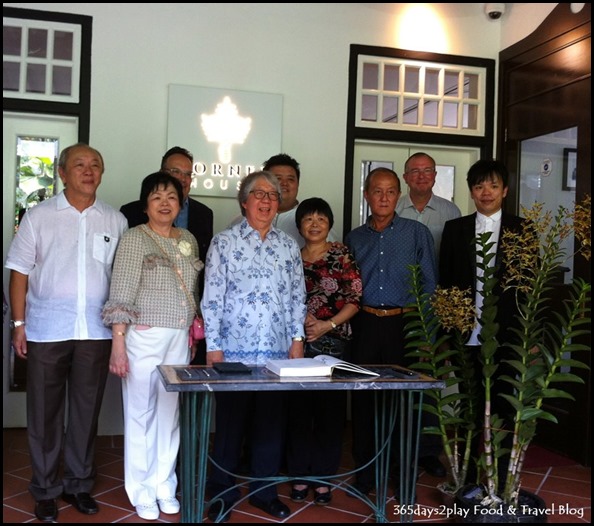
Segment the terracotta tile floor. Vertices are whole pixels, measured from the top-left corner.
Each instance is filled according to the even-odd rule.
[[[591,523],[591,469],[578,465],[573,461],[542,449],[534,445],[529,453],[524,476],[524,488],[541,496],[547,504],[547,511],[554,513],[548,516],[548,523]],[[123,436],[105,436],[99,438],[96,459],[98,474],[96,486],[93,493],[100,505],[100,512],[92,516],[84,516],[63,501],[59,501],[59,523],[135,523],[150,522],[138,518],[128,500],[123,487]],[[279,486],[280,497],[291,509],[292,515],[284,521],[275,520],[245,503],[232,513],[230,523],[375,523],[373,515],[367,506],[356,499],[350,498],[338,488],[334,490],[332,503],[325,507],[313,505],[310,495],[306,502],[299,504],[291,502],[288,497],[290,489],[288,483]],[[30,477],[29,457],[25,429],[3,429],[4,444],[3,517],[3,523],[38,523],[33,513],[34,502],[27,489]],[[437,523],[455,522],[442,515],[436,515],[442,508],[442,498],[436,486],[440,480],[421,472],[417,485],[417,503],[414,522]],[[180,515],[161,515],[157,522],[179,522]],[[387,515],[390,520],[398,520],[391,512],[396,501],[390,496],[387,506]],[[344,464],[348,467],[350,444],[345,440]]]

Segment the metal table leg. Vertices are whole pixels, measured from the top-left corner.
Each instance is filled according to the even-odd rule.
[[[399,455],[400,462],[399,471],[400,483],[398,499],[400,506],[412,510],[416,497],[417,464],[418,460],[419,441],[421,429],[421,410],[414,411],[415,407],[421,407],[423,395],[422,391],[384,391],[376,394],[375,415],[376,457],[376,500],[375,504],[376,522],[381,523],[390,522],[386,516],[385,506],[388,500],[388,484],[391,462],[392,433],[400,432]],[[413,513],[400,514],[400,522],[412,522]],[[398,413],[400,413],[399,424],[400,430],[395,429]]]
[[[204,493],[207,473],[209,438],[211,419],[212,392],[182,392],[180,404],[181,432],[180,465],[182,492],[181,523],[201,523],[204,516]]]
[[[376,522],[381,523],[389,522],[386,516],[385,507],[387,502],[388,480],[390,471],[391,441],[399,411],[400,455],[400,477],[399,502],[401,506],[410,505],[411,510],[416,497],[415,493],[419,442],[421,427],[421,411],[414,411],[414,407],[421,407],[424,391],[385,391],[376,394],[375,400],[376,474],[376,487],[377,491],[375,504]],[[181,486],[182,492],[181,523],[201,523],[205,513],[205,486],[207,474],[212,397],[212,392],[191,391],[180,393],[181,443],[180,451],[181,465]],[[413,514],[400,515],[400,522],[412,522]],[[280,477],[275,483],[285,481],[290,479]],[[370,502],[365,496],[360,497],[363,502]]]

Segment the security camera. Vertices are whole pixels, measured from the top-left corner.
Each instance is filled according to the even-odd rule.
[[[488,17],[492,20],[496,20],[500,19],[505,12],[505,3],[485,3],[485,12]]]

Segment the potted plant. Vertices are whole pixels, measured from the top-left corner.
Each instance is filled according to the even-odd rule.
[[[425,431],[441,435],[448,468],[448,481],[439,485],[442,491],[451,495],[457,494],[469,483],[479,483],[474,492],[475,502],[483,506],[517,509],[521,492],[522,470],[527,449],[535,435],[537,422],[541,419],[557,422],[555,417],[543,409],[543,400],[557,397],[572,398],[563,388],[563,382],[584,382],[579,376],[571,372],[574,368],[589,368],[576,354],[589,351],[590,347],[580,343],[580,337],[590,334],[590,284],[579,278],[574,279],[561,311],[552,311],[548,295],[567,257],[562,243],[573,232],[582,257],[590,259],[591,200],[589,196],[572,211],[560,206],[555,216],[538,204],[522,212],[527,220],[521,233],[503,231],[500,247],[508,270],[503,280],[503,287],[514,291],[519,306],[520,318],[515,342],[500,342],[495,317],[497,306],[494,271],[489,265],[489,234],[479,234],[477,241],[483,256],[483,306],[481,316],[481,373],[478,377],[464,344],[475,321],[474,300],[468,291],[438,288],[434,295],[422,294],[419,268],[411,268],[412,288],[416,301],[407,324],[409,355],[419,359],[412,367],[432,376],[445,379],[446,389],[429,392],[435,404],[424,404],[423,409],[436,414],[438,425]],[[503,395],[512,408],[513,422],[505,422],[498,415],[491,415],[491,396],[495,382],[508,382],[514,386],[514,396]],[[513,375],[501,373],[496,350],[506,344],[513,350],[514,357],[503,361],[513,370]],[[478,435],[482,444],[480,458],[473,457],[472,440]],[[497,463],[505,460],[508,466],[504,480],[498,480]],[[503,448],[502,439],[511,432],[511,447]],[[477,392],[483,390],[484,405],[477,408]],[[482,429],[477,429],[476,414],[482,414]],[[469,480],[469,472],[478,473],[477,480]]]

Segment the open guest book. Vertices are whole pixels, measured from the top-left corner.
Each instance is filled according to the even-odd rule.
[[[311,377],[318,376],[322,377],[331,376],[335,373],[351,373],[358,376],[363,375],[377,377],[381,374],[365,368],[336,358],[328,355],[321,354],[313,358],[284,359],[268,361],[266,368],[281,377]]]

